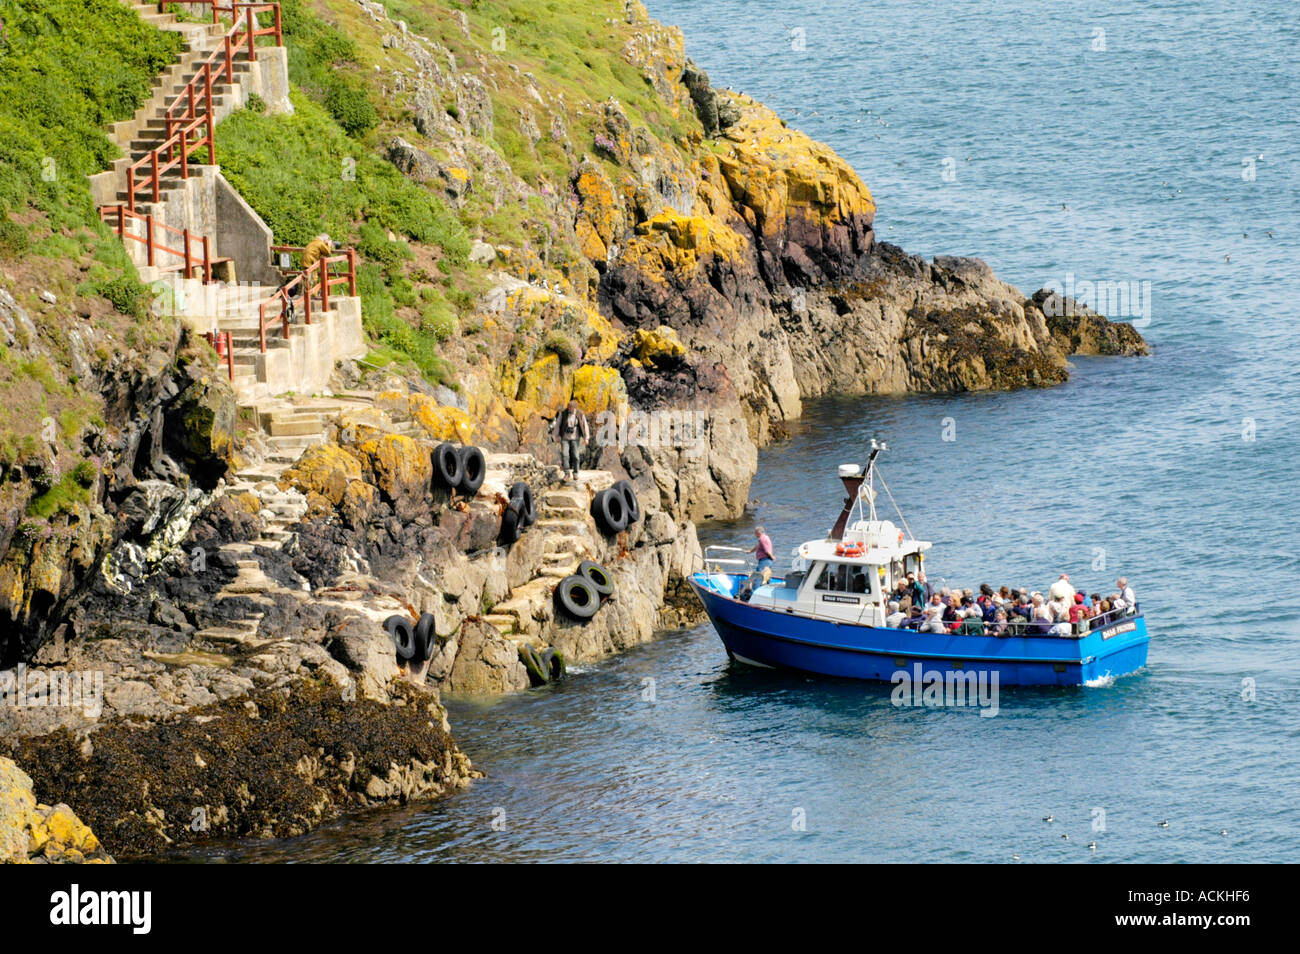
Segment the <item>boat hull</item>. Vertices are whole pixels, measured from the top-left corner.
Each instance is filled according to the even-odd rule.
[[[748,604],[718,591],[706,573],[693,576],[691,582],[730,656],[747,664],[840,677],[892,682],[899,671],[915,672],[918,663],[926,673],[996,676],[999,685],[1052,685],[1071,686],[1093,684],[1136,671],[1146,664],[1149,637],[1142,615],[1126,617],[1082,637],[961,635],[924,633],[815,619]]]

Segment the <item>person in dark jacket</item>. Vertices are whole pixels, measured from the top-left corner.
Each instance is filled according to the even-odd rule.
[[[561,466],[570,480],[576,480],[578,476],[581,442],[590,442],[590,435],[588,423],[584,413],[579,409],[576,401],[570,400],[566,408],[556,417],[553,427],[553,437],[561,446]]]

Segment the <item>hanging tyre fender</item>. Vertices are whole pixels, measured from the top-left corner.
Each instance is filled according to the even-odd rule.
[[[561,652],[554,648],[546,648],[540,654],[541,661],[546,668],[550,681],[555,681],[563,678],[566,673],[567,668],[565,660]]]
[[[518,648],[518,657],[528,673],[530,685],[534,687],[542,685],[549,681],[549,666],[531,646],[521,644]]]
[[[534,498],[530,485],[522,480],[511,485],[508,496],[511,501],[518,499],[521,501],[520,514],[524,526],[531,526],[536,520],[536,512]]]
[[[406,616],[395,614],[385,620],[383,626],[393,640],[397,657],[404,662],[412,660],[416,653],[416,642],[411,622]]]
[[[456,447],[450,443],[443,443],[436,446],[432,453],[432,459],[435,483],[449,490],[456,490],[461,485],[464,469],[464,462]]]
[[[602,599],[612,596],[616,589],[613,577],[605,567],[590,560],[585,560],[579,565],[578,574],[587,580]]]
[[[436,628],[435,616],[431,613],[423,613],[414,627],[414,644],[415,652],[414,661],[421,662],[431,659],[437,647]]]
[[[613,489],[619,492],[623,496],[627,515],[625,524],[629,526],[642,518],[638,500],[634,488],[628,480],[620,480],[613,485]]]
[[[501,526],[499,536],[499,542],[509,545],[517,541],[522,533],[520,508],[515,500],[511,500],[503,510]]]
[[[486,461],[485,456],[481,449],[475,446],[465,446],[460,449],[459,454],[461,465],[461,477],[459,483],[459,488],[466,496],[474,496],[482,485],[486,474]]]
[[[576,574],[562,579],[556,590],[556,597],[561,607],[569,616],[581,621],[591,618],[599,607],[600,598],[594,586],[584,577]]]
[[[592,514],[600,528],[607,534],[616,534],[624,530],[627,524],[627,516],[626,505],[622,494],[611,487],[598,493],[592,501]]]

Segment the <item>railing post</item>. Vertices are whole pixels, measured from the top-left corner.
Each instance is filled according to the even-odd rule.
[[[152,214],[145,216],[146,236],[147,260],[148,266],[153,267],[155,263],[154,246],[154,226]]]
[[[255,42],[256,21],[253,6],[246,7],[246,17],[249,49],[248,53],[250,63],[256,61]]]
[[[229,380],[233,382],[234,378],[233,361],[233,336],[231,332],[225,332],[226,344],[226,357]]]
[[[187,126],[181,130],[180,141],[180,145],[181,155],[180,159],[182,179],[188,179],[188,166],[189,138],[190,134]]]
[[[311,323],[311,296],[310,269],[304,269],[302,273],[302,282],[304,306],[304,323],[310,325]]]
[[[276,47],[283,46],[282,29],[281,8],[279,3],[274,3],[274,24]]]
[[[154,150],[151,154],[151,178],[153,202],[158,202],[160,198],[160,191],[158,161],[158,151]]]
[[[323,256],[320,260],[322,305],[322,314],[329,312],[329,289],[330,277],[328,261],[327,256]]]
[[[348,263],[349,297],[356,297],[356,253],[354,248],[347,249]]]
[[[211,65],[210,61],[204,65],[205,81],[205,109],[207,118],[208,164],[215,165],[215,155],[214,114],[212,100],[212,88]]]
[[[209,239],[207,235],[203,235],[202,240],[204,279],[205,285],[212,282],[211,264]]]
[[[132,167],[127,169],[127,202],[131,212],[135,213],[135,193],[134,168]]]
[[[125,206],[120,203],[117,207],[117,214],[118,224],[117,228],[119,236],[125,239]]]
[[[190,231],[187,227],[182,229],[183,241],[183,265],[185,277],[190,280],[193,276],[193,271],[192,260],[190,250],[191,240]]]
[[[264,301],[259,307],[259,339],[260,351],[266,353],[266,339],[265,335],[266,319],[266,304]]]
[[[231,80],[233,73],[233,60],[231,36],[228,32],[223,38],[225,69],[225,75],[227,83]]]

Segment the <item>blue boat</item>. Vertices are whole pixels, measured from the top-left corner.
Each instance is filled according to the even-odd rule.
[[[951,685],[979,680],[997,685],[1097,685],[1145,666],[1149,641],[1145,619],[1136,604],[1072,624],[1014,626],[995,633],[996,626],[975,624],[963,632],[928,632],[886,625],[888,593],[909,572],[920,572],[930,542],[916,540],[890,521],[877,519],[875,507],[876,456],[886,445],[874,442],[867,465],[843,465],[838,470],[848,495],[836,525],[824,540],[809,541],[794,550],[791,573],[766,582],[748,571],[735,572],[747,561],[720,554],[746,552],[724,547],[708,548],[704,570],[691,575],[691,583],[732,659],[748,665],[897,683],[903,680]]]

